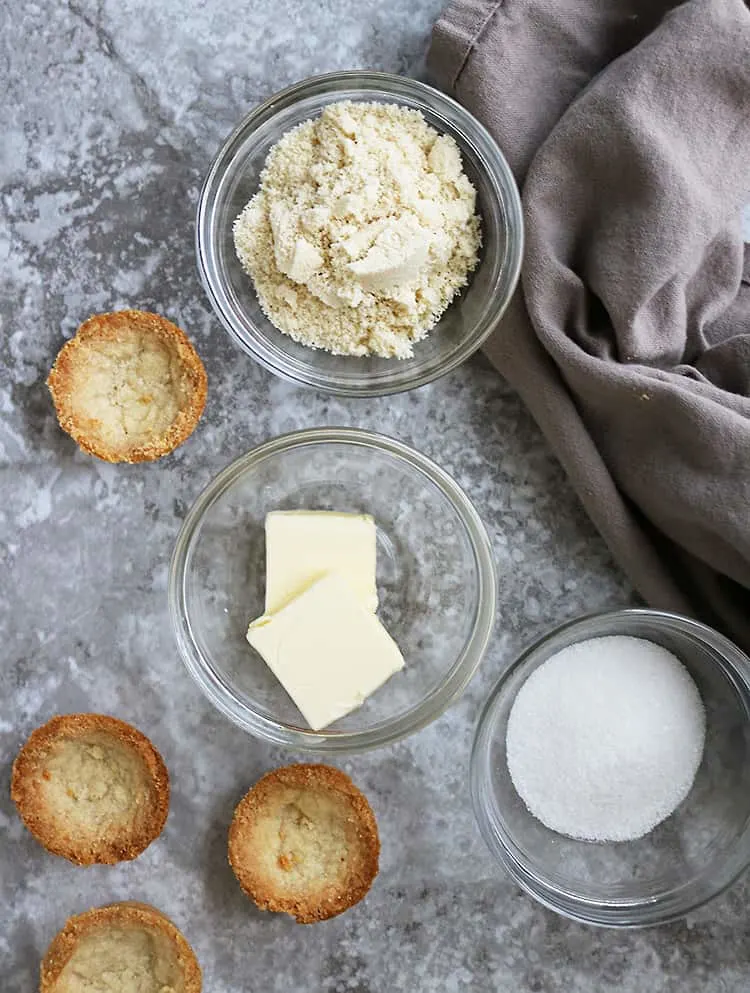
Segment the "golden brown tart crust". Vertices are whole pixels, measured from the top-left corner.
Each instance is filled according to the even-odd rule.
[[[32,733],[14,761],[11,780],[11,796],[26,827],[47,850],[78,865],[111,864],[136,858],[161,833],[168,814],[170,790],[168,772],[160,755],[146,736],[130,725],[113,717],[95,714],[73,714],[54,717]]]
[[[197,425],[206,404],[207,378],[203,364],[184,332],[174,324],[158,315],[134,309],[92,316],[81,325],[75,336],[62,346],[47,380],[60,425],[83,450],[105,461],[132,463],[153,460],[170,453],[187,439]]]
[[[150,905],[128,901],[96,908],[70,918],[51,943],[41,964],[40,977],[40,993],[69,993],[71,969],[66,974],[66,968],[76,955],[79,959],[71,965],[82,965],[86,972],[96,967],[96,954],[106,953],[106,966],[108,974],[113,963],[129,970],[148,962],[150,968],[156,955],[161,959],[162,981],[154,974],[154,987],[174,993],[201,993],[202,985],[201,969],[193,950],[183,935],[168,917]],[[133,961],[133,938],[136,942],[135,951],[144,953],[141,962]],[[111,942],[122,942],[120,953]]]
[[[243,890],[261,909],[289,913],[300,923],[308,924],[334,917],[357,903],[367,894],[378,871],[380,846],[376,820],[367,799],[344,773],[330,766],[299,764],[278,769],[267,774],[245,795],[236,808],[229,832],[229,860]]]

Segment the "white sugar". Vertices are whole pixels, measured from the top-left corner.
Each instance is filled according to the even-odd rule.
[[[630,636],[612,636],[592,639],[564,648],[542,665],[522,685],[510,713],[506,737],[508,769],[515,788],[531,813],[551,829],[574,838],[596,841],[624,841],[642,837],[673,812],[690,791],[703,754],[705,734],[705,713],[698,689],[683,665],[674,655],[656,643]]]

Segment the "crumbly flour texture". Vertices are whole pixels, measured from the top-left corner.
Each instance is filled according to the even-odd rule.
[[[285,134],[269,153],[257,193],[234,222],[236,254],[253,281],[262,309],[277,328],[305,345],[344,355],[411,356],[413,344],[426,336],[477,265],[481,228],[475,210],[476,192],[463,170],[458,146],[450,136],[440,136],[416,110],[388,104],[341,102],[327,106],[318,118],[307,121]]]

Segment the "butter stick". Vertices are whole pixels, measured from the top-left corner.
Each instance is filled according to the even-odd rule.
[[[302,593],[316,580],[331,572],[339,573],[348,583],[365,608],[374,613],[378,604],[376,584],[376,530],[373,517],[366,515],[321,511],[273,511],[266,516],[266,614],[275,613]]]
[[[357,708],[393,674],[403,668],[404,660],[397,645],[374,614],[364,607],[343,575],[331,573],[315,582],[302,593],[275,614],[265,614],[250,624],[246,639],[260,654],[291,697],[313,730],[321,730]]]

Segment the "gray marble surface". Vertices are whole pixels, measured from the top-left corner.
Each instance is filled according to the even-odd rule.
[[[747,885],[742,883],[691,921],[637,934],[602,932],[570,924],[532,904],[494,865],[474,827],[467,792],[467,755],[478,708],[498,673],[520,646],[550,624],[594,608],[629,603],[631,595],[519,400],[479,356],[441,382],[401,397],[364,402],[329,399],[274,380],[234,348],[209,312],[193,264],[193,214],[200,181],[220,140],[250,106],[286,84],[317,71],[364,66],[417,74],[440,0],[239,0],[231,5],[192,0],[43,0],[0,3],[3,138],[1,144],[0,560],[2,564],[0,738],[0,964],[4,993],[25,993],[35,988],[39,958],[67,915],[107,901],[128,898],[150,901],[172,916],[194,945],[205,972],[205,991],[368,993],[471,990],[516,993],[739,993],[750,988]],[[212,711],[184,672],[169,630],[165,593],[168,558],[185,509],[217,469],[258,442],[290,429],[321,424],[377,428],[419,446],[452,472],[474,498],[492,536],[501,584],[497,630],[486,663],[461,701],[431,727],[397,746],[340,763],[371,797],[382,829],[382,871],[366,901],[335,921],[303,929],[282,916],[261,915],[244,899],[225,861],[226,830],[234,804],[261,773],[294,757],[251,740]],[[132,864],[81,870],[45,853],[22,828],[7,795],[12,758],[29,731],[55,713],[85,709],[111,712],[142,727],[162,750],[173,778],[173,807],[163,837]],[[127,306],[158,310],[188,329],[205,360],[211,382],[207,413],[194,437],[173,456],[152,466],[109,466],[82,455],[57,427],[43,380],[62,341],[92,312]]]

